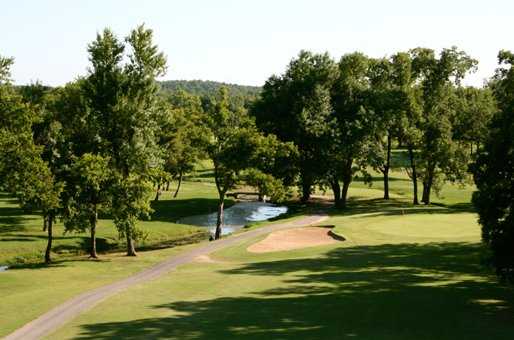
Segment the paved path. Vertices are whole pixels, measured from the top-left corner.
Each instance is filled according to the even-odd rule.
[[[23,339],[24,340],[39,339],[51,333],[83,312],[89,310],[103,300],[113,295],[134,285],[152,280],[169,272],[178,266],[191,262],[197,257],[202,255],[206,255],[221,249],[258,236],[279,230],[306,226],[320,222],[328,217],[320,213],[319,215],[311,215],[285,223],[270,225],[227,237],[220,240],[214,241],[174,256],[165,261],[122,280],[81,294],[59,305],[5,337],[5,340]]]

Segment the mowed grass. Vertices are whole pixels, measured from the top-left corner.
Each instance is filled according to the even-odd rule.
[[[138,228],[144,231],[146,238],[138,242],[138,247],[143,249],[165,247],[187,239],[207,238],[205,229],[175,223],[182,217],[216,211],[217,201],[216,189],[212,183],[190,182],[185,181],[182,186],[177,199],[172,198],[173,191],[163,193],[159,201],[151,203],[154,210],[151,219],[138,222]],[[18,265],[38,263],[42,261],[47,239],[47,234],[43,229],[43,221],[40,215],[24,213],[19,207],[14,199],[2,193],[0,197],[0,264]],[[56,260],[65,259],[86,253],[89,246],[88,233],[64,233],[63,224],[59,220],[54,228],[53,256]],[[100,252],[121,250],[124,246],[123,241],[119,239],[117,231],[111,219],[100,219],[97,229],[98,247]],[[233,202],[229,201],[228,206]]]
[[[512,286],[502,286],[489,269],[481,263],[484,251],[480,241],[480,231],[475,214],[465,209],[450,208],[468,203],[470,188],[455,193],[453,201],[439,206],[411,207],[409,198],[398,195],[388,202],[381,200],[377,189],[352,188],[349,210],[341,211],[329,210],[330,218],[322,224],[333,224],[337,233],[345,236],[348,240],[334,245],[263,254],[248,253],[245,248],[262,237],[217,252],[211,256],[216,263],[190,263],[155,281],[134,287],[107,300],[48,337],[52,339],[138,339],[142,338],[163,339],[416,339],[511,339],[514,332],[514,291]]]
[[[15,200],[3,194],[0,198],[0,264],[14,264],[9,270],[0,273],[0,290],[2,297],[0,304],[0,338],[55,306],[84,291],[116,281],[142,270],[165,259],[190,246],[178,246],[182,244],[207,240],[207,235],[205,229],[175,223],[180,217],[211,212],[217,206],[216,190],[213,184],[185,181],[176,200],[171,198],[172,192],[163,194],[160,201],[154,204],[155,211],[151,220],[141,222],[137,225],[149,235],[145,241],[138,243],[139,254],[137,258],[124,257],[123,250],[124,244],[118,238],[118,234],[111,220],[102,219],[98,227],[98,239],[100,254],[100,261],[93,261],[87,258],[88,234],[63,234],[62,224],[58,223],[55,228],[54,253],[54,264],[47,266],[41,263],[46,244],[46,233],[42,231],[42,216],[25,214],[16,204]]]

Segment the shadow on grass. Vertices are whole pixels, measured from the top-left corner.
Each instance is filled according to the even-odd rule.
[[[24,224],[29,221],[34,219],[29,217],[23,211],[22,209],[15,207],[0,207],[0,234],[7,233],[23,231],[28,230]],[[41,228],[42,226],[42,220],[41,222]]]
[[[97,251],[99,255],[99,259],[80,258],[76,256],[87,256],[90,251],[90,238],[86,236],[76,236],[72,238],[78,239],[76,243],[54,245],[52,249],[53,253],[65,257],[62,259],[57,260],[48,265],[43,262],[42,253],[35,258],[32,253],[30,258],[26,259],[23,255],[15,257],[7,262],[11,269],[34,269],[49,268],[59,266],[64,266],[65,263],[80,261],[103,261],[102,256],[109,253],[125,251],[125,244],[115,239],[96,238]],[[136,246],[138,252],[142,252],[176,247],[200,242],[208,239],[209,233],[207,232],[199,231],[179,238],[164,240],[148,243],[142,242]],[[10,238],[4,241],[12,241]],[[22,239],[22,241],[27,241],[27,239]],[[59,236],[54,239],[58,240]],[[37,235],[36,238],[41,238]]]
[[[514,331],[514,289],[499,285],[478,263],[480,248],[477,244],[455,243],[440,243],[423,245],[409,244],[340,248],[330,251],[320,258],[304,258],[252,263],[230,270],[225,270],[227,286],[231,284],[230,278],[240,275],[250,275],[282,278],[283,285],[276,288],[252,291],[240,297],[223,297],[200,301],[176,301],[152,307],[172,311],[176,315],[125,321],[83,325],[79,339],[242,339],[431,339],[510,339]]]
[[[380,176],[371,176],[370,178],[366,178],[361,176],[357,176],[352,180],[355,182],[359,182],[366,183],[371,179],[373,183],[377,182],[382,183],[384,177]],[[408,178],[402,178],[396,177],[392,176],[394,177],[389,177],[389,182],[397,182],[395,181],[402,182],[410,182],[412,181]],[[373,188],[372,186],[369,188]]]
[[[443,214],[457,214],[467,212],[474,212],[474,209],[471,203],[461,203],[453,205],[436,204],[428,205],[413,205],[407,200],[403,198],[393,198],[386,200],[380,198],[372,199],[363,199],[359,197],[351,197],[348,202],[347,208],[343,209],[338,209],[334,207],[326,211],[332,216],[348,216],[360,214],[371,213],[376,214],[376,216],[399,215],[422,214],[432,213]]]
[[[154,210],[151,220],[154,221],[171,222],[176,223],[181,218],[194,215],[207,214],[212,213],[217,211],[218,199],[200,198],[194,198],[192,199],[180,199],[156,201],[152,201],[152,207]],[[233,205],[234,201],[228,198],[225,202],[225,209]]]

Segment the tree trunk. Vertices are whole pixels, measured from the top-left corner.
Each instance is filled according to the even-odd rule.
[[[137,256],[135,249],[134,241],[133,241],[131,233],[131,228],[127,226],[125,232],[126,236],[127,250],[127,256]]]
[[[347,202],[348,191],[350,184],[352,180],[352,169],[353,159],[348,159],[344,167],[343,172],[342,180],[343,184],[341,195],[341,200],[340,207],[342,208],[346,208]]]
[[[90,258],[98,258],[97,254],[96,243],[96,228],[98,215],[95,206],[95,211],[90,221]]]
[[[43,218],[47,219],[47,230],[48,234],[47,245],[45,253],[45,263],[47,264],[51,263],[51,252],[53,237],[53,218],[52,214],[48,214]]]
[[[391,152],[391,148],[392,140],[391,135],[392,134],[388,133],[387,140],[387,150],[386,163],[384,166],[383,171],[384,191],[384,199],[389,199],[389,172],[390,168]]]
[[[166,183],[166,191],[169,191],[170,183],[168,180]]]
[[[434,166],[429,165],[429,167],[427,171],[427,176],[425,180],[423,182],[423,190],[422,201],[425,205],[429,205],[430,203],[430,199],[431,189],[433,182],[434,170]]]
[[[428,193],[430,189],[429,189],[427,181],[423,181],[423,189],[421,202],[422,202],[426,205],[428,205],[429,199],[429,195]]]
[[[302,203],[306,203],[310,198],[311,193],[312,181],[304,176],[303,175],[301,179],[302,181],[301,185],[302,187],[302,194],[301,201]]]
[[[311,189],[311,185],[307,183],[302,183],[302,193],[301,202],[304,203],[308,202],[309,198],[310,200]]]
[[[336,208],[341,208],[341,190],[340,185],[338,179],[333,179],[330,184],[333,192],[334,198],[334,203]]]
[[[178,184],[177,188],[174,194],[173,198],[176,198],[180,189],[183,175],[181,170],[179,174]]]
[[[341,194],[340,208],[346,208],[347,204],[347,200],[349,185],[350,187],[351,180],[343,180],[343,186]]]
[[[156,194],[156,195],[154,199],[154,201],[158,201],[161,193],[161,184],[159,183],[157,187]]]
[[[221,193],[220,195],[218,207],[217,216],[217,220],[215,234],[215,238],[216,240],[221,238],[222,227],[224,222],[224,201],[225,193]]]
[[[47,230],[47,219],[45,218],[43,218],[43,232],[46,232]]]
[[[409,151],[410,163],[412,171],[413,192],[413,204],[415,205],[419,205],[418,196],[418,191],[417,174],[415,161],[413,149],[412,145],[409,145],[408,149]]]

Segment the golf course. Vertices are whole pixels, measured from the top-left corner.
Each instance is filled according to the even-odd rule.
[[[380,181],[371,186],[357,184],[350,192],[350,208],[343,212],[331,209],[330,198],[320,195],[314,204],[293,208],[295,213],[273,222],[259,223],[224,240],[272,225],[298,220],[314,211],[326,213],[328,218],[314,225],[333,226],[333,232],[345,238],[322,246],[307,246],[297,249],[256,253],[248,251],[249,246],[263,240],[269,233],[247,239],[195,259],[150,281],[133,285],[102,301],[46,336],[50,339],[134,339],[148,337],[154,339],[207,339],[211,338],[292,339],[332,338],[389,339],[453,339],[458,336],[470,339],[481,339],[487,336],[497,339],[508,339],[514,330],[514,292],[511,287],[500,284],[493,272],[481,263],[485,250],[480,242],[480,229],[468,202],[473,188],[449,186],[442,191],[436,205],[429,207],[412,207],[408,198],[399,194],[408,179],[395,171],[391,186],[392,198],[388,201],[381,200]],[[135,260],[114,251],[102,255],[99,261],[89,262],[85,256],[64,254],[51,266],[19,265],[0,274],[1,290],[4,294],[0,318],[2,326],[0,335],[6,335],[52,308],[81,293],[118,281],[161,262],[207,244],[201,243],[146,250]],[[23,252],[31,245],[35,251],[44,245],[37,242],[38,220],[4,204],[4,211],[18,217],[11,229],[2,229],[1,242]],[[166,235],[167,239],[177,239],[198,232],[197,228],[159,221],[148,221],[149,240]],[[164,206],[196,200],[193,194],[202,185],[202,195],[215,190],[207,183],[185,181],[183,198],[172,199],[165,193],[162,201]],[[103,220],[98,235],[109,235],[110,224]],[[68,238],[56,238],[56,246],[75,244]],[[208,199],[200,211],[208,206]]]
[[[514,48],[511,37],[514,8],[512,4],[449,2],[375,1],[345,2],[329,0],[191,1],[44,1],[20,0],[0,5],[0,84],[0,340],[137,340],[224,340],[228,339],[297,340],[514,340]]]

